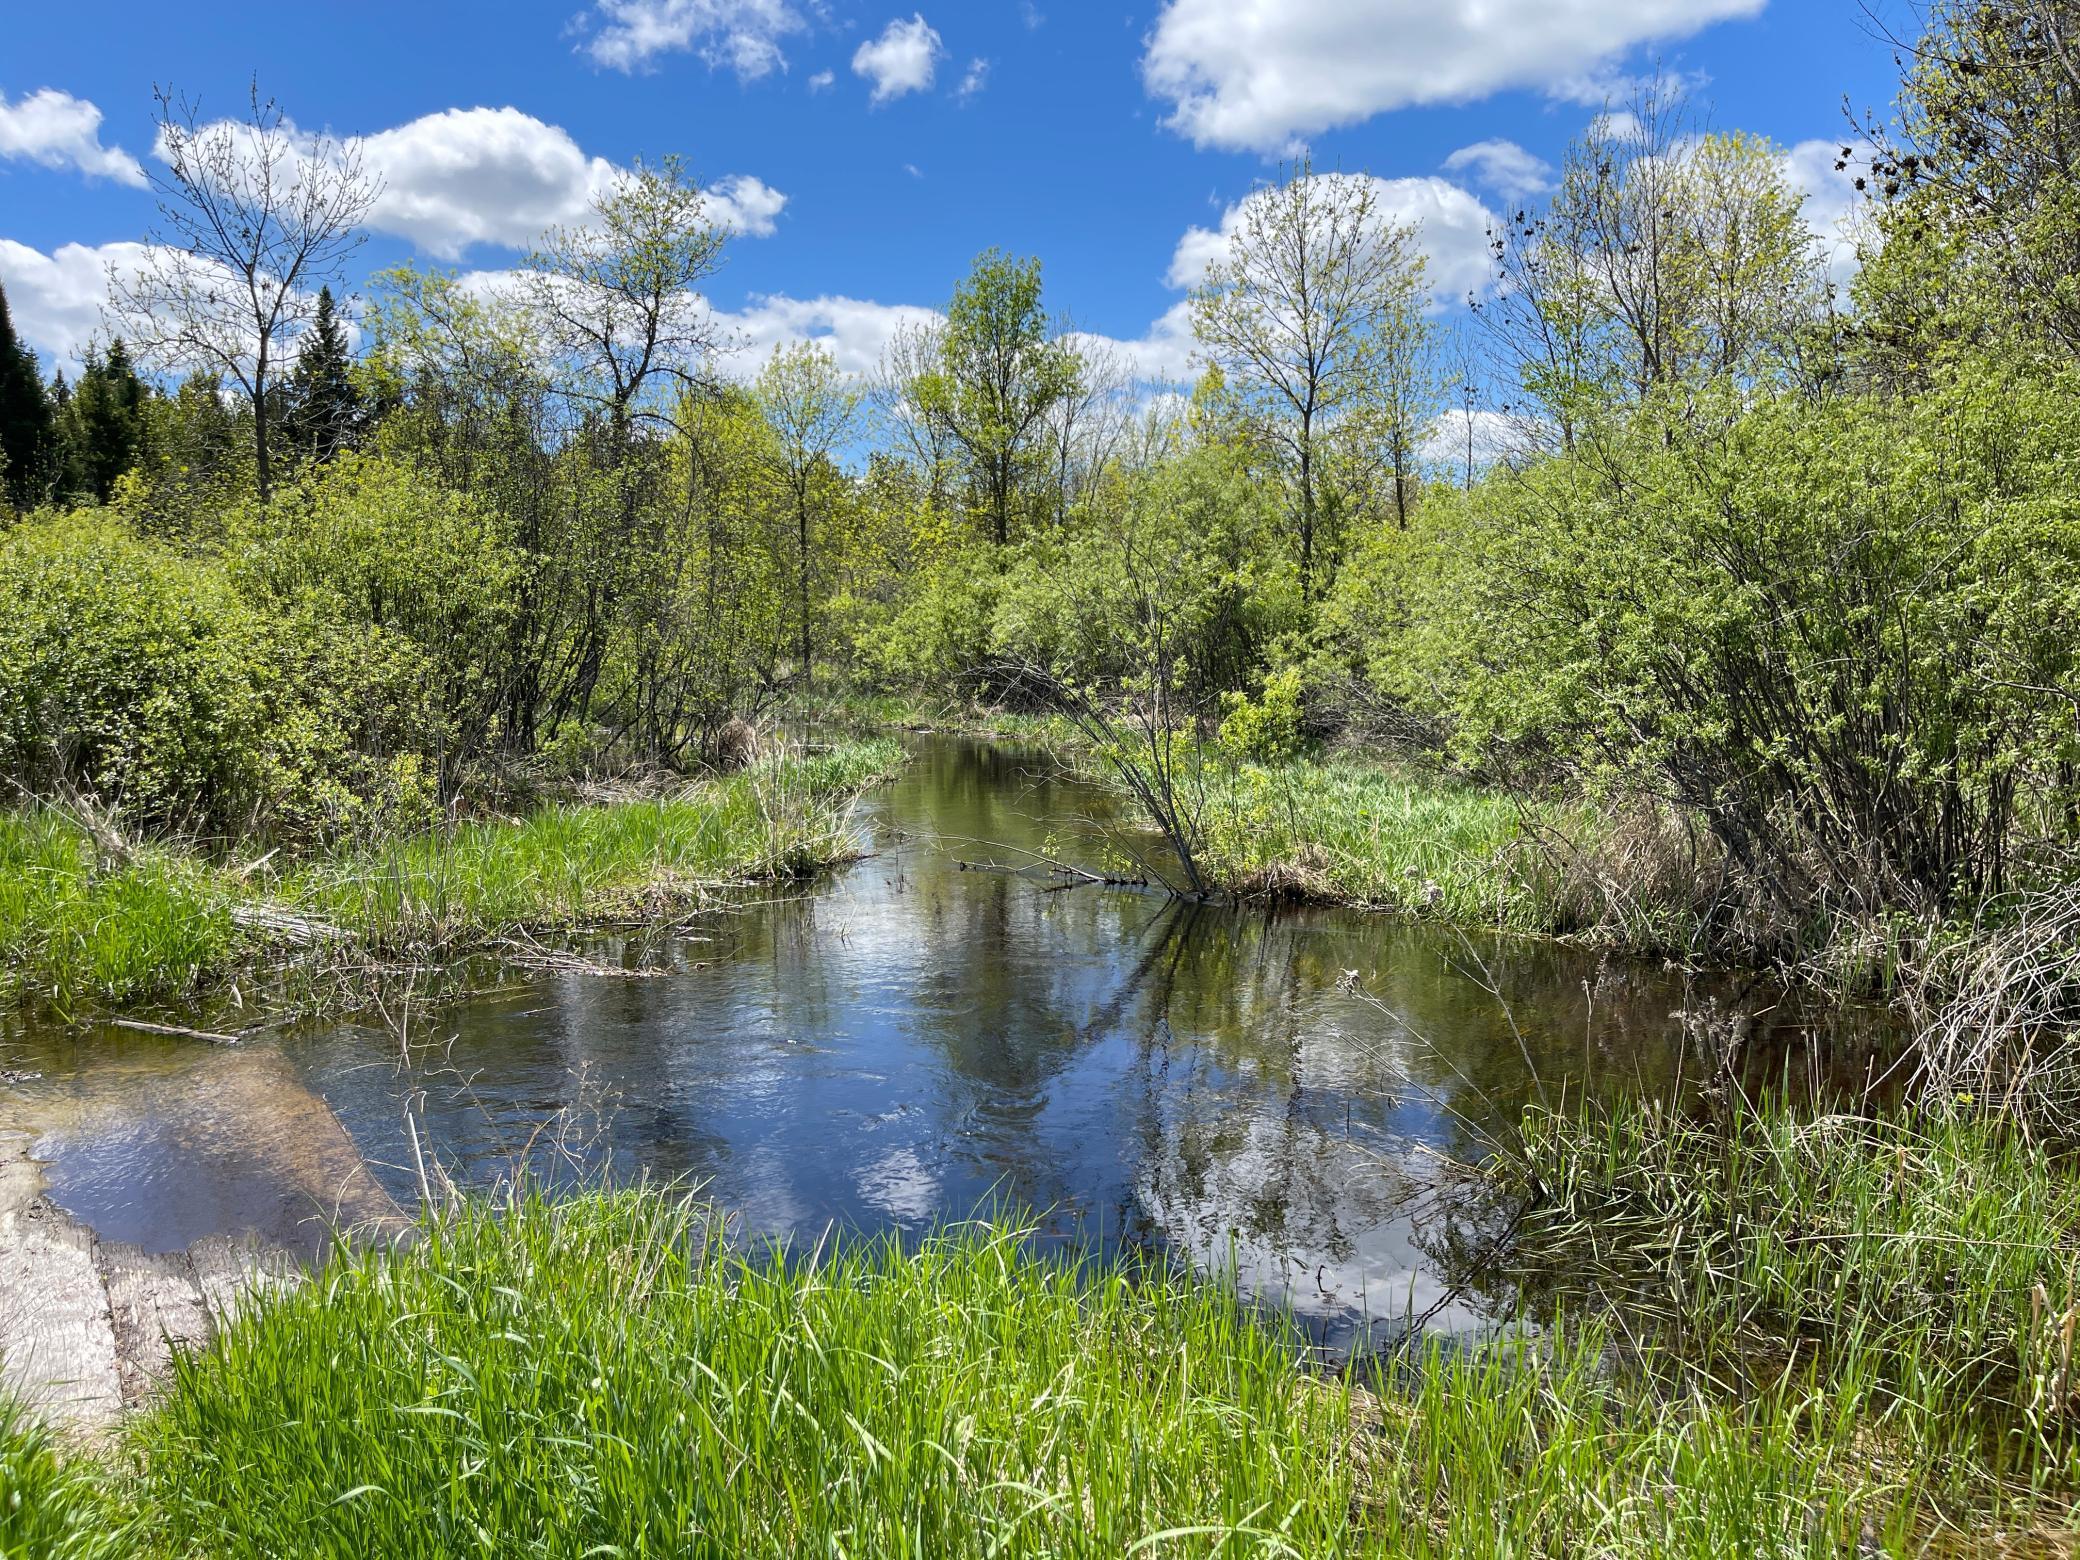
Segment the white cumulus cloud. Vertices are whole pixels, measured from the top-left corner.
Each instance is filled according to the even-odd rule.
[[[134,187],[145,187],[147,180],[139,163],[120,147],[104,146],[99,137],[103,114],[94,103],[48,87],[10,102],[0,93],[0,159],[26,160],[48,168],[75,170],[89,177],[107,178]]]
[[[1167,124],[1199,145],[1276,153],[1301,137],[1411,105],[1469,101],[1508,88],[1577,90],[1584,79],[1597,79],[1618,56],[1639,45],[1685,37],[1715,22],[1759,14],[1766,0],[1168,0],[1149,38],[1141,69],[1150,94],[1172,106]]]
[[[587,155],[568,132],[515,108],[448,109],[368,137],[363,144],[367,167],[382,177],[382,193],[370,217],[371,226],[406,238],[434,257],[454,260],[479,243],[519,249],[533,243],[552,227],[584,223],[592,201],[624,173],[605,158]],[[707,211],[711,219],[746,236],[769,236],[788,197],[756,177],[738,174],[718,179],[707,188]]]
[[[694,52],[712,69],[730,69],[743,81],[755,80],[786,66],[781,40],[807,28],[803,16],[786,0],[602,0],[582,20],[598,26],[582,47],[599,64],[627,72],[647,68],[660,53]]]
[[[1445,159],[1443,166],[1447,173],[1469,173],[1476,183],[1508,198],[1520,198],[1536,194],[1551,187],[1551,166],[1513,141],[1505,139],[1488,139],[1456,150]]]
[[[788,202],[788,196],[753,175],[730,175],[708,186],[705,192],[705,208],[708,218],[741,236],[766,237],[775,233],[778,217]]]
[[[972,59],[957,89],[956,95],[962,103],[968,102],[984,90],[987,83],[991,61],[980,57]]]
[[[20,337],[39,354],[45,373],[58,368],[76,377],[89,342],[106,337],[101,312],[108,296],[108,274],[111,264],[134,271],[149,252],[144,244],[126,241],[96,246],[68,243],[47,254],[12,240],[0,239],[0,284],[5,290],[13,323]]]
[[[941,319],[936,310],[916,305],[888,304],[836,295],[799,299],[783,295],[754,295],[741,310],[716,312],[717,322],[730,331],[741,348],[724,366],[726,372],[747,378],[763,366],[777,346],[815,341],[829,351],[840,371],[862,376],[873,370],[894,333],[903,325],[928,325]]]
[[[370,224],[404,237],[432,255],[452,260],[478,242],[516,248],[534,242],[550,227],[579,220],[593,196],[610,186],[617,170],[606,159],[587,156],[567,132],[512,107],[444,110],[368,137],[363,150],[369,166],[383,177],[383,189]]]
[[[1441,305],[1485,291],[1492,278],[1488,233],[1498,220],[1486,206],[1462,187],[1437,177],[1383,179],[1374,176],[1331,172],[1311,175],[1323,181],[1363,180],[1373,186],[1378,212],[1399,224],[1417,227],[1417,245],[1426,258],[1433,295]],[[1165,280],[1174,288],[1190,288],[1202,282],[1210,263],[1223,255],[1243,221],[1250,201],[1263,197],[1259,191],[1228,207],[1217,228],[1192,227],[1179,239]]]
[[[870,100],[878,106],[906,94],[931,88],[939,61],[945,53],[941,37],[918,12],[908,21],[892,19],[878,38],[862,43],[852,58],[852,71],[874,84]]]
[[[1189,302],[1180,300],[1157,318],[1140,338],[1125,339],[1080,332],[1075,339],[1111,351],[1124,360],[1138,382],[1153,383],[1189,380],[1193,376],[1195,343],[1191,326]]]
[[[1445,412],[1434,419],[1421,441],[1418,452],[1423,461],[1448,469],[1465,469],[1470,452],[1475,475],[1499,461],[1524,459],[1542,448],[1541,428],[1527,419],[1487,409],[1461,407]]]

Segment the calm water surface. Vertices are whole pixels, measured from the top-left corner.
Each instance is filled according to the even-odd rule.
[[[1482,939],[1374,915],[1193,906],[1129,889],[1054,886],[1032,867],[1034,854],[1093,862],[1112,802],[1028,751],[922,737],[901,779],[861,802],[857,823],[870,854],[812,891],[705,919],[686,935],[591,955],[660,974],[536,973],[411,1019],[409,1060],[382,1016],[223,1049],[108,1030],[0,1034],[0,1133],[29,1141],[58,1200],[109,1237],[166,1250],[222,1228],[313,1248],[357,1147],[400,1203],[416,1195],[405,1121],[413,1115],[426,1153],[463,1184],[497,1184],[525,1158],[535,1173],[697,1179],[753,1233],[814,1241],[831,1228],[916,1231],[1003,1200],[1045,1211],[1049,1235],[1159,1249],[1234,1275],[1249,1294],[1294,1307],[1327,1340],[1423,1311],[1435,1327],[1477,1325],[1479,1301],[1454,1287],[1455,1253],[1482,1230],[1450,1162],[1474,1160],[1538,1090],[1671,1090],[1703,1066],[1696,1013],[1735,1014],[1750,1029],[1749,1057],[1795,1055],[1815,1031],[1797,1012],[1735,982],[1706,991],[1670,974],[1530,941]]]

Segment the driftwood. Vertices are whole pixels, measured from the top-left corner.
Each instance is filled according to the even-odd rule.
[[[207,1031],[184,1026],[131,1019],[117,1018],[107,1021],[114,1027],[145,1033],[200,1040],[221,1045],[235,1045],[241,1043],[241,1035]]]
[[[1045,874],[1066,880],[1048,886],[1043,892],[1053,892],[1086,885],[1142,888],[1149,886],[1147,877],[1127,877],[1095,873],[1079,867],[1041,857]],[[956,858],[956,866],[960,871],[989,872],[1015,876],[1031,876],[1035,868],[1012,866],[991,862],[973,862]]]
[[[354,934],[343,928],[272,905],[242,904],[231,907],[230,915],[234,924],[245,929],[259,931],[301,947],[354,941]]]

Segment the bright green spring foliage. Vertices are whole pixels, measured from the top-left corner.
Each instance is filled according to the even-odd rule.
[[[1981,369],[1947,377],[1916,402],[1776,400],[1745,410],[1729,395],[1614,428],[1592,454],[1549,460],[1433,511],[1424,531],[1376,550],[1345,600],[1380,685],[1455,724],[1465,753],[1506,745],[1601,773],[1687,810],[1725,847],[1757,920],[1780,925],[1891,906],[1943,910],[2015,887],[2071,836],[2072,775],[2080,750],[2073,719],[2074,613],[2080,610],[2080,536],[2070,486],[2080,429],[2073,377]]]
[[[1342,1391],[1306,1383],[1286,1348],[1221,1291],[1163,1273],[1094,1272],[1028,1258],[1019,1228],[955,1227],[906,1252],[891,1239],[843,1245],[814,1259],[724,1249],[700,1206],[642,1194],[456,1213],[400,1258],[338,1257],[320,1280],[245,1319],[205,1356],[182,1367],[165,1407],[142,1426],[147,1508],[169,1549],[216,1554],[907,1555],[1209,1553],[1223,1534],[1239,1551],[1318,1555],[1351,1549],[1355,1484]]]

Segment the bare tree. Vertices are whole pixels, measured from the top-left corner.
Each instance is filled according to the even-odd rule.
[[[255,82],[245,119],[203,122],[199,102],[158,90],[158,139],[167,172],[151,177],[161,212],[144,258],[133,270],[110,266],[110,314],[141,359],[166,370],[224,376],[238,385],[252,407],[256,485],[263,501],[272,495],[271,387],[316,316],[320,286],[335,280],[343,260],[365,240],[362,224],[380,192],[380,179],[365,170],[360,143],[298,132],[273,98],[262,98]]]
[[[1080,363],[1075,387],[1052,408],[1047,419],[1047,436],[1054,448],[1056,525],[1066,525],[1070,509],[1102,477],[1127,434],[1134,417],[1135,376],[1131,365],[1117,347],[1102,338],[1078,331],[1066,315],[1057,327],[1057,338],[1069,344]]]
[[[1782,379],[1793,371],[1802,330],[1826,316],[1828,299],[1821,253],[1776,148],[1756,137],[1705,131],[1691,113],[1678,84],[1659,76],[1639,87],[1623,111],[1605,110],[1568,149],[1558,189],[1544,210],[1518,209],[1491,239],[1500,285],[1474,309],[1491,334],[1501,372],[1554,428],[1563,447],[1573,448],[1589,420],[1608,408],[1633,406],[1664,387],[1723,379],[1745,384]]]
[[[902,323],[892,332],[866,390],[885,437],[904,446],[924,479],[924,486],[934,510],[943,508],[948,498],[947,481],[958,448],[943,421],[928,415],[916,402],[914,387],[928,375],[938,371],[943,341],[943,327],[935,322]]]
[[[1316,172],[1304,159],[1280,182],[1246,198],[1224,255],[1213,262],[1191,301],[1192,323],[1201,350],[1254,409],[1293,463],[1302,592],[1309,599],[1315,592],[1326,446],[1340,421],[1359,411],[1378,384],[1383,362],[1407,355],[1398,337],[1420,321],[1428,283],[1415,227],[1398,222],[1380,207],[1376,182],[1364,176]]]
[[[604,668],[614,622],[630,601],[656,595],[671,567],[665,554],[664,507],[653,501],[663,474],[665,440],[637,436],[640,431],[676,429],[681,407],[712,395],[712,358],[730,342],[698,288],[719,268],[728,230],[708,218],[704,193],[676,157],[617,176],[594,198],[586,223],[552,230],[526,259],[520,292],[523,314],[548,353],[546,375],[575,417],[573,448],[586,450],[604,476],[609,512],[596,515],[586,544],[596,555],[580,572],[573,671],[551,711],[552,720],[589,711]]]

